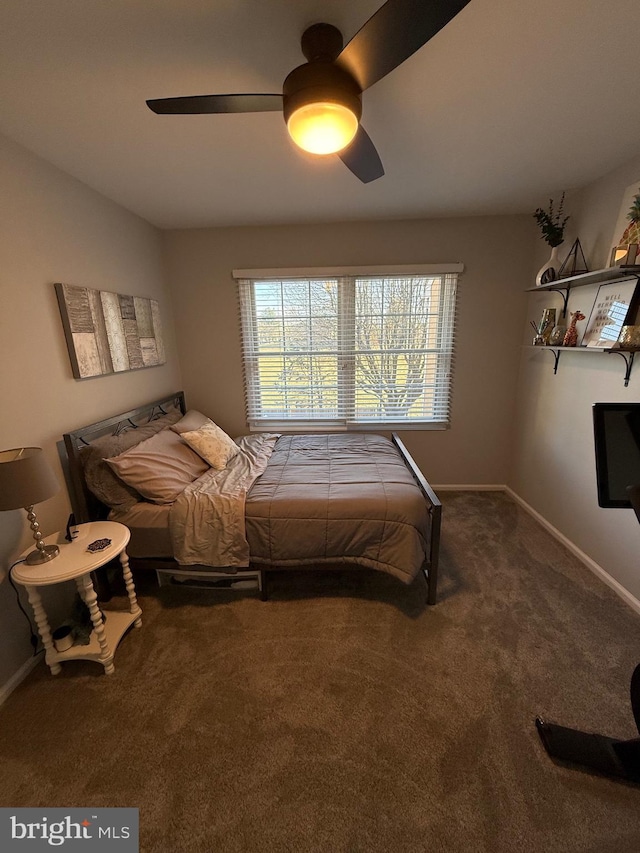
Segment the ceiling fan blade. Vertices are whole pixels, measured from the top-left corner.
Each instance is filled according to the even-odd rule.
[[[388,0],[362,27],[340,53],[337,62],[348,70],[356,80],[363,91],[371,86],[398,66],[435,35],[468,4],[469,0]]]
[[[283,101],[281,94],[226,94],[222,95],[209,95],[178,97],[146,100],[148,107],[157,114],[205,114],[238,113],[269,111],[282,111]]]
[[[348,147],[337,153],[345,165],[364,183],[368,183],[379,178],[384,175],[384,169],[376,148],[361,124],[353,141]]]

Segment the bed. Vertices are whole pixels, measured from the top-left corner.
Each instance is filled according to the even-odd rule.
[[[420,573],[427,582],[427,603],[436,604],[441,504],[396,433],[390,439],[370,433],[276,434],[260,433],[231,440],[202,413],[187,410],[183,391],[65,434],[59,448],[76,523],[107,518],[125,523],[132,531],[128,552],[135,566],[155,569],[161,577],[187,577],[213,581],[226,577],[241,585],[245,578],[256,578],[263,599],[267,598],[267,576],[272,571],[336,568],[373,569],[386,572],[409,584]]]

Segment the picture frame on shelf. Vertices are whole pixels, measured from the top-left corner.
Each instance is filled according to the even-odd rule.
[[[617,342],[623,326],[628,324],[634,300],[634,296],[637,286],[636,278],[601,285],[598,289],[595,301],[591,311],[581,345],[596,348],[611,348]]]
[[[640,262],[640,244],[636,243],[621,247],[617,246],[612,249],[609,266],[612,267],[621,266],[619,267],[634,266]]]
[[[610,249],[609,266],[625,266],[637,264],[640,260],[638,256],[638,249],[640,230],[640,222],[631,219],[632,210],[637,209],[637,198],[640,194],[640,177],[627,187],[623,195]],[[633,255],[633,260],[628,259]]]

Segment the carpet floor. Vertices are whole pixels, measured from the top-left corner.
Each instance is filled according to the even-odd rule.
[[[115,675],[106,678],[98,663],[66,662],[61,675],[53,678],[42,661],[0,708],[0,806],[139,807],[141,851],[256,851],[346,853],[377,851],[477,853],[637,853],[640,849],[640,787],[588,774],[550,760],[533,726],[536,715],[570,726],[622,738],[637,737],[628,694],[631,675],[640,658],[640,618],[503,492],[444,493],[439,604],[428,608],[423,578],[409,586],[375,572],[278,573],[272,578],[268,603],[250,594],[156,586],[154,576],[137,576],[144,625],[123,638],[115,658]]]

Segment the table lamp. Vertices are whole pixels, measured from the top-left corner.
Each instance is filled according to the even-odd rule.
[[[41,448],[35,447],[24,447],[0,451],[0,512],[25,507],[37,547],[26,558],[27,565],[37,565],[54,559],[59,553],[58,545],[44,545],[34,510],[34,504],[50,498],[59,491],[59,484]]]

